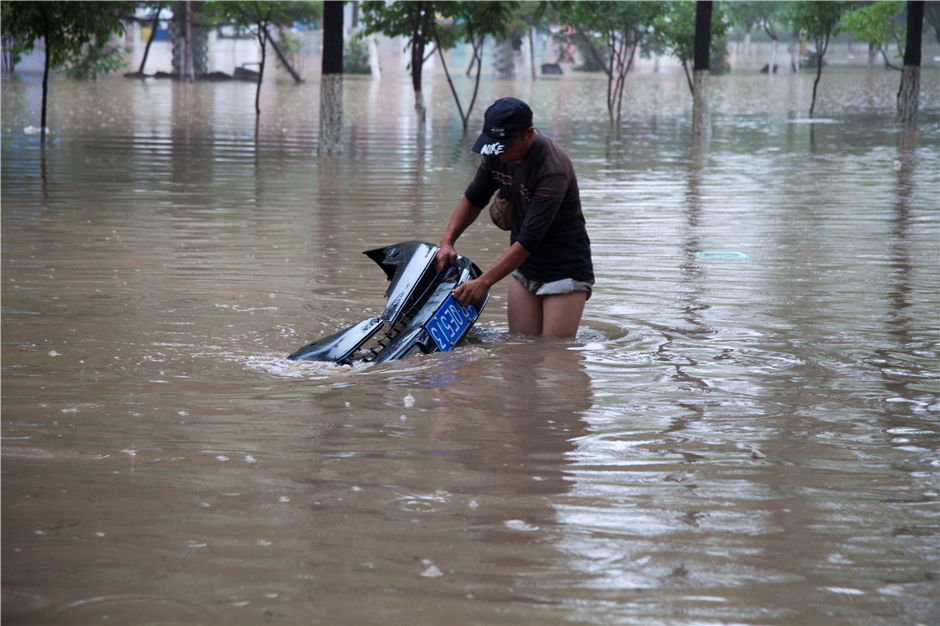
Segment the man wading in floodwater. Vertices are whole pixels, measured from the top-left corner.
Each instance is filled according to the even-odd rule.
[[[454,212],[442,239],[436,261],[438,271],[456,262],[455,241],[476,219],[496,191],[512,204],[511,245],[492,266],[476,279],[462,284],[452,292],[461,306],[481,299],[489,288],[511,273],[507,316],[510,330],[548,337],[575,337],[586,301],[590,297],[594,280],[589,240],[582,211],[577,180],[571,160],[555,142],[532,126],[532,111],[526,103],[514,98],[501,98],[486,110],[483,132],[471,149],[483,156],[476,174]]]

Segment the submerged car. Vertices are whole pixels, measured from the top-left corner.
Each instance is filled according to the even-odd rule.
[[[478,318],[489,298],[489,290],[479,301],[462,306],[454,298],[451,292],[456,286],[479,277],[482,272],[469,258],[458,255],[456,264],[438,272],[433,262],[440,247],[421,241],[409,241],[363,252],[384,269],[390,283],[386,292],[387,306],[381,316],[368,319],[305,346],[287,357],[296,361],[320,361],[346,365],[361,363],[383,363],[416,354],[450,350],[462,340]]]

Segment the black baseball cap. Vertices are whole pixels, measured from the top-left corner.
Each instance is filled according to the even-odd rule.
[[[523,101],[510,97],[505,97],[498,100],[486,110],[483,131],[473,146],[471,151],[485,155],[497,155],[503,153],[516,138],[532,127],[533,114],[529,106]]]

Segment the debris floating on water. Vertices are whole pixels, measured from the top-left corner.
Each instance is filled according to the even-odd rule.
[[[748,255],[744,253],[735,251],[711,250],[704,250],[696,253],[697,258],[710,259],[728,259],[745,260],[749,259]]]
[[[443,572],[435,565],[426,559],[422,562],[430,565],[420,575],[423,577],[434,578],[443,576]]]

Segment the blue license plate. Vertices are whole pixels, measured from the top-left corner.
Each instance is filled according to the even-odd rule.
[[[450,350],[465,331],[476,318],[477,314],[472,305],[461,306],[457,303],[452,294],[448,294],[442,305],[434,315],[427,323],[425,327],[440,350],[445,352]]]

